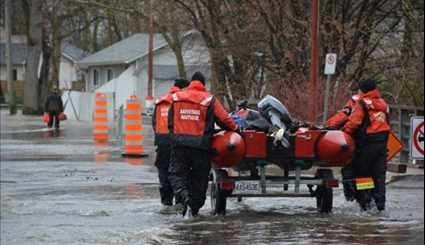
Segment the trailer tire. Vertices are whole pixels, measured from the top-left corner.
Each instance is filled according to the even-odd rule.
[[[212,215],[225,215],[226,213],[228,191],[224,190],[222,190],[218,182],[219,179],[225,178],[228,176],[227,172],[224,170],[217,170],[213,169],[212,172],[212,181],[210,193],[211,205],[212,211]]]
[[[328,187],[324,185],[318,185],[315,193],[316,197],[316,204],[317,208],[320,213],[330,213],[332,212],[333,204],[333,189]],[[328,179],[332,179],[334,178],[332,170],[328,169],[319,169],[316,174],[316,178],[319,178],[324,180]]]

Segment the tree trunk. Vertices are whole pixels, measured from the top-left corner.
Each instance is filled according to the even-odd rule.
[[[179,47],[176,51],[175,49],[176,60],[178,69],[179,77],[183,79],[187,79],[187,75],[185,65],[184,58],[183,56],[181,47]]]
[[[99,22],[97,19],[94,23],[94,26],[92,34],[92,41],[91,52],[93,53],[98,51],[99,50],[98,37],[98,32]]]
[[[30,5],[29,14],[28,40],[27,47],[27,58],[24,91],[24,105],[23,114],[36,114],[41,112],[41,103],[39,96],[40,89],[39,84],[39,78],[38,74],[40,63],[40,59],[42,52],[42,23],[42,0],[33,0],[28,4]]]
[[[60,71],[61,53],[62,49],[61,48],[61,38],[54,34],[53,37],[53,42],[52,49],[53,47],[51,58],[52,71],[50,79],[51,83],[51,85],[55,85],[58,89],[59,87],[59,77]]]
[[[11,43],[12,28],[11,17],[11,13],[12,9],[11,4],[11,0],[6,0],[5,12],[6,36],[6,57],[7,71],[8,93],[9,113],[12,115],[16,114],[16,103],[15,88],[14,83],[17,81],[13,81],[12,72],[12,64]]]

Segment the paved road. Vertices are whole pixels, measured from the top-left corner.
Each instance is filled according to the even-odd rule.
[[[246,199],[241,203],[230,201],[227,217],[210,217],[208,204],[202,209],[200,218],[184,221],[180,216],[160,214],[156,169],[152,164],[153,156],[141,162],[121,158],[119,143],[114,141],[106,145],[93,145],[90,124],[77,122],[65,122],[60,132],[49,131],[45,129],[39,118],[18,116],[10,117],[1,110],[1,162],[0,166],[1,210],[1,244],[424,244],[424,186],[423,171],[414,176],[402,176],[388,186],[388,210],[380,215],[375,211],[364,213],[354,204],[345,202],[340,189],[336,190],[333,214],[320,216],[315,209],[315,200],[307,198],[295,199],[264,199],[258,198]],[[147,147],[148,151],[152,154],[153,148]],[[149,139],[152,132],[146,132]],[[148,139],[147,146],[153,142]]]

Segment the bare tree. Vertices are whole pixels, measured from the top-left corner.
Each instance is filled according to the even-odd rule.
[[[26,13],[29,17],[27,50],[26,67],[24,91],[24,108],[23,112],[27,114],[42,113],[42,103],[44,99],[47,88],[47,78],[46,71],[49,53],[43,51],[45,44],[43,37],[43,32],[42,0],[27,1],[29,13]]]
[[[11,0],[6,0],[5,10],[6,44],[6,56],[5,54],[6,60],[7,72],[8,92],[8,96],[9,112],[11,115],[16,114],[16,104],[15,87],[14,85],[15,81],[13,81],[12,74],[12,63],[11,40],[12,24],[11,19],[12,21],[11,14],[12,16],[11,10],[12,12]]]
[[[120,5],[115,4],[118,2],[111,0],[95,0],[91,1],[83,0],[71,0],[75,3],[100,8],[107,14],[107,22],[108,38],[112,41],[116,37],[120,40],[121,38],[126,37],[131,33],[144,32],[148,32],[148,27],[151,11],[147,1],[129,0],[119,1]],[[176,8],[176,5],[172,2],[164,0],[158,0],[153,3],[154,26],[155,30],[161,34],[171,49],[175,53],[179,75],[184,78],[187,77],[183,56],[183,34],[192,27],[188,23],[188,19],[180,9]]]

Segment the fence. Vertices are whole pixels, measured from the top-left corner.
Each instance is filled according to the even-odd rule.
[[[64,111],[67,115],[69,120],[77,120],[86,121],[90,122],[93,121],[93,115],[95,100],[95,93],[80,92],[74,91],[65,91],[63,95],[62,94],[62,99],[64,103]],[[108,121],[113,121],[115,117],[115,112],[113,108],[115,108],[115,101],[113,93],[106,93],[108,108]]]
[[[404,163],[410,162],[411,160],[409,156],[410,154],[409,150],[410,138],[410,118],[413,116],[424,116],[424,107],[418,107],[399,105],[390,105],[390,120],[392,129],[398,136],[401,139],[405,146],[403,150],[399,155],[397,160]]]

